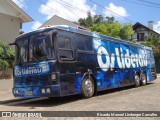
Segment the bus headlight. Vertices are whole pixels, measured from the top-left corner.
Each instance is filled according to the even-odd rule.
[[[45,89],[41,89],[41,93],[44,94],[45,94]]]
[[[46,91],[47,93],[51,93],[51,92],[50,88],[47,88]]]
[[[56,74],[52,74],[51,76],[51,80],[56,80]]]

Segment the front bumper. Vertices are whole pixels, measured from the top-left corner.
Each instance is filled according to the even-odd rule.
[[[13,95],[16,97],[28,98],[41,97],[55,97],[60,96],[60,89],[59,85],[49,85],[47,86],[37,86],[21,87],[14,87],[12,90]]]

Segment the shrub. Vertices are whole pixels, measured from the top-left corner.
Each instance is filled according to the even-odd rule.
[[[12,65],[12,63],[15,58],[15,53],[13,49],[11,48],[9,48],[7,52],[9,56],[9,58],[13,59],[12,60],[6,59],[4,57],[4,48],[6,45],[6,43],[1,41],[0,42],[0,71],[5,70],[10,66],[8,65]]]

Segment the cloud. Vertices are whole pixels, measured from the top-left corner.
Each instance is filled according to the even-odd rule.
[[[126,17],[128,16],[126,9],[122,7],[114,5],[113,3],[110,3],[109,6],[107,6],[105,10],[103,12],[104,16],[113,17],[115,17],[115,19],[121,19],[122,17],[121,16]],[[111,13],[111,11],[112,11],[112,12]],[[116,13],[116,14],[115,15],[115,13]],[[119,15],[120,15],[120,16],[119,16]]]
[[[24,8],[26,6],[24,0],[12,0],[15,4],[21,8]]]
[[[48,19],[52,17],[53,15],[57,15],[68,20],[73,21],[78,21],[79,18],[86,18],[87,16],[87,12],[90,11],[92,15],[95,15],[96,14],[95,9],[96,11],[96,5],[95,5],[92,7],[91,8],[88,4],[87,6],[86,0],[49,0],[44,4],[46,5],[41,5],[39,9],[39,12],[45,15],[46,15],[46,19]]]
[[[160,33],[160,21],[159,21],[155,24],[154,25],[154,30],[159,33]]]
[[[39,28],[42,24],[42,23],[38,21],[34,21],[36,22],[33,22],[32,30],[35,30]]]

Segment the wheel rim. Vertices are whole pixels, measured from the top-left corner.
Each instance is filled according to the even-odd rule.
[[[84,84],[85,91],[89,94],[91,94],[93,90],[93,88],[92,90],[93,85],[90,79],[87,79]]]
[[[140,79],[138,75],[135,76],[136,85],[139,85],[140,83]]]
[[[146,77],[143,73],[142,78],[142,83],[145,84],[146,84]]]

